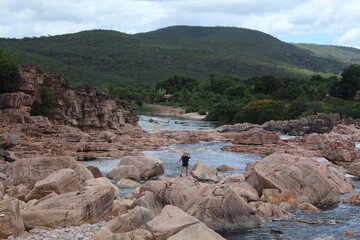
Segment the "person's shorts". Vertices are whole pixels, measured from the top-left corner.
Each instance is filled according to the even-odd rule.
[[[185,167],[188,166],[190,165],[186,162],[181,165]]]

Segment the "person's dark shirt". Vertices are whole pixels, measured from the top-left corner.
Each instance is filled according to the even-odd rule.
[[[183,164],[188,164],[190,157],[190,156],[183,155],[181,158]]]

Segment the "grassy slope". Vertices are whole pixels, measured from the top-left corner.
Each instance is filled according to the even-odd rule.
[[[306,44],[293,44],[296,46],[300,48],[308,50],[315,56],[332,59],[342,62],[352,64],[360,64],[360,49],[350,47],[336,46],[328,45]]]
[[[307,49],[302,49],[290,44],[281,41],[271,36],[258,31],[237,28],[223,27],[198,27],[179,26],[170,27],[146,33],[131,35],[114,31],[96,30],[63,35],[37,38],[11,39],[0,39],[0,47],[17,52],[20,57],[21,63],[31,63],[40,65],[45,71],[62,72],[73,82],[100,85],[121,82],[136,85],[148,85],[155,82],[165,80],[176,73],[200,79],[212,73],[219,75],[232,75],[244,78],[249,77],[270,74],[278,77],[310,75],[316,73],[338,73],[346,65],[335,60],[315,55]]]

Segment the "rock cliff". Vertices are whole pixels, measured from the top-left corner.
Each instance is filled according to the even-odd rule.
[[[41,115],[45,116],[54,123],[70,125],[82,128],[102,128],[119,129],[127,123],[135,125],[138,120],[137,116],[133,113],[133,109],[124,102],[109,97],[95,88],[90,86],[70,84],[62,74],[56,73],[45,73],[38,67],[34,65],[20,65],[20,79],[17,92],[0,94],[0,109],[14,108],[29,112],[33,115]]]

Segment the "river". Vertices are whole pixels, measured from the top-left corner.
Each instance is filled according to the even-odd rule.
[[[278,240],[312,240],[317,237],[333,236],[335,240],[342,239],[360,239],[360,207],[353,205],[340,203],[334,206],[328,206],[322,209],[321,213],[315,213],[307,211],[298,210],[290,215],[290,219],[278,221],[263,222],[260,228],[230,233],[223,237],[230,240],[250,239],[263,240],[269,239]],[[181,152],[185,150],[189,151],[192,157],[190,161],[189,169],[198,162],[202,162],[207,165],[214,168],[222,164],[226,164],[236,169],[232,172],[226,172],[226,174],[244,171],[246,163],[261,160],[261,157],[251,154],[245,154],[221,151],[221,147],[229,143],[217,142],[201,142],[196,144],[187,144],[167,146],[155,151],[144,151],[144,153],[158,158],[164,162],[165,171],[164,176],[170,177],[174,177],[179,174],[180,166],[177,161],[181,156]],[[203,130],[212,129],[217,126],[201,120],[192,120],[172,117],[146,116],[140,116],[139,125],[145,130],[151,132],[155,132],[163,130]],[[96,165],[105,174],[118,165],[120,159],[104,159],[85,163],[85,165]],[[355,187],[355,192],[360,192],[360,179],[349,175]],[[131,189],[120,189],[122,197],[133,190]],[[349,231],[355,233],[354,237],[345,236],[344,234]],[[360,148],[360,143],[356,143],[356,147]],[[318,161],[324,161],[324,159],[319,158]],[[348,195],[343,195],[342,199]]]

